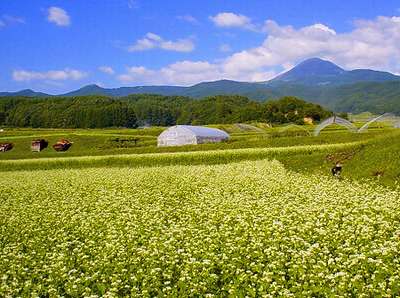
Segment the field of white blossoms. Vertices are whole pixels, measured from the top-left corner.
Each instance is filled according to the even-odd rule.
[[[217,165],[175,166],[136,168],[110,168],[13,172],[4,173],[0,181],[0,297],[34,296],[50,297],[115,296],[141,296],[197,297],[201,296],[266,297],[333,297],[391,297],[400,295],[400,193],[383,187],[317,176],[307,176],[287,171],[279,162],[260,160]]]

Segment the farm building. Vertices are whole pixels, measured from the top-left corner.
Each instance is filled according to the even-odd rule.
[[[303,120],[304,123],[310,125],[312,125],[314,121],[315,120],[311,117],[304,117]]]
[[[48,147],[48,142],[46,140],[42,139],[37,139],[39,140],[33,140],[31,143],[31,150],[34,152],[39,152]]]
[[[0,143],[0,152],[5,152],[11,150],[13,148],[13,144],[11,143]]]
[[[224,131],[217,129],[199,126],[181,125],[177,125],[167,129],[159,135],[158,140],[158,146],[176,146],[207,143],[214,142],[220,142],[229,139],[229,135]]]
[[[57,142],[57,143],[53,145],[53,149],[59,152],[63,152],[68,150],[72,145],[72,142],[69,141],[64,139],[62,139]]]

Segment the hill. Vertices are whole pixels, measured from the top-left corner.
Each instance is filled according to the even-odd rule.
[[[133,94],[148,94],[171,95],[182,95],[184,89],[188,87],[170,86],[142,86],[130,87],[108,88],[104,88],[94,84],[83,87],[77,90],[60,95],[61,96],[75,96],[98,95],[111,96],[116,97],[127,96]]]
[[[74,91],[60,95],[61,96],[74,96],[97,95],[101,95],[117,97],[126,96],[133,94],[157,94],[167,96],[171,95],[180,96],[185,96],[195,98],[200,98],[217,95],[236,95],[247,96],[259,100],[264,100],[267,98],[272,98],[279,97],[280,93],[265,87],[267,86],[261,83],[240,82],[229,80],[217,80],[219,81],[207,82],[203,82],[189,87],[175,86],[142,86],[130,87],[108,88],[103,88],[97,85],[88,85]]]
[[[25,89],[15,92],[0,92],[0,97],[16,96],[33,97],[48,97],[52,96],[52,95],[40,92],[36,92],[30,89]]]
[[[134,127],[146,125],[159,126],[169,126],[177,124],[193,124],[200,125],[211,124],[240,123],[252,121],[275,123],[282,123],[295,122],[302,125],[304,117],[311,117],[316,120],[332,115],[320,106],[291,97],[287,97],[277,101],[270,101],[263,103],[252,101],[245,97],[233,95],[213,96],[198,100],[185,97],[152,95],[131,95],[127,97],[115,98],[100,96],[79,96],[72,98],[68,97],[44,98],[33,100],[22,98],[12,98],[0,100],[0,126],[21,127],[74,128],[130,127]]]

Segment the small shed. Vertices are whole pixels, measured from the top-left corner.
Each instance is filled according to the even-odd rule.
[[[0,152],[5,152],[11,150],[13,148],[13,144],[11,143],[0,143]]]
[[[64,139],[62,139],[57,142],[57,143],[53,145],[53,149],[59,152],[67,151],[72,145],[72,142],[69,141]]]
[[[36,139],[38,140],[33,140],[31,143],[31,150],[34,152],[39,152],[48,147],[48,142],[46,140],[42,139]]]
[[[167,146],[196,145],[197,144],[208,143],[212,143],[224,141],[229,139],[229,134],[222,130],[218,129],[199,126],[183,125],[177,125],[167,129],[159,135],[158,140],[158,147]]]

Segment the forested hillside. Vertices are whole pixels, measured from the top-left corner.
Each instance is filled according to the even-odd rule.
[[[282,123],[295,122],[301,124],[304,117],[311,117],[317,121],[321,118],[327,117],[330,113],[318,105],[306,102],[294,97],[285,97],[279,100],[262,103],[254,101],[242,96],[213,96],[198,100],[186,97],[153,95],[142,94],[123,97],[117,99],[103,96],[57,97],[46,98],[6,97],[0,98],[0,125],[19,127],[87,128],[118,127],[135,127],[145,125],[168,126],[179,124],[197,124],[234,123],[252,121],[259,121],[275,123]]]

